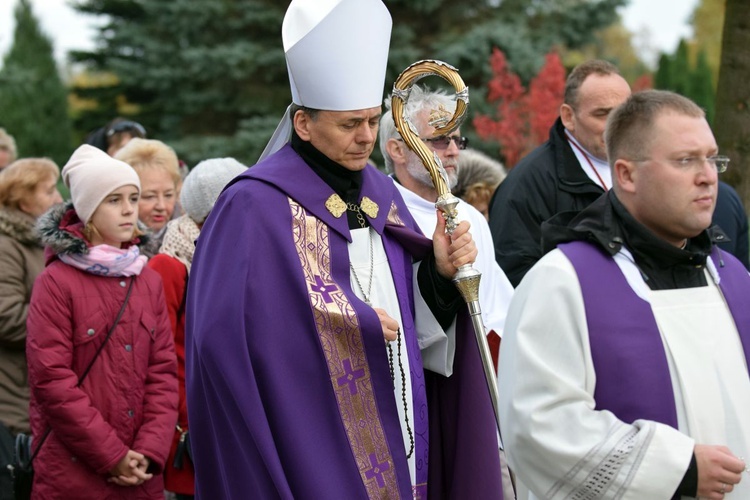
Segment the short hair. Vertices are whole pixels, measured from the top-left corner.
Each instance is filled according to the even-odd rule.
[[[121,149],[116,153],[115,158],[129,164],[140,176],[144,170],[160,170],[169,174],[176,186],[180,186],[181,180],[178,157],[172,148],[159,140],[149,139],[133,138]]]
[[[318,114],[320,110],[314,108],[310,108],[305,106],[296,104],[297,103],[291,103],[289,110],[289,117],[292,122],[294,121],[294,117],[298,111],[302,111],[310,117],[313,121],[317,120]]]
[[[658,117],[667,112],[697,118],[705,118],[705,112],[699,106],[689,99],[673,92],[658,90],[647,90],[632,94],[629,98],[609,115],[605,129],[605,142],[610,165],[613,166],[616,160],[621,158],[636,159],[644,150],[649,148],[652,140],[653,128]]]
[[[45,180],[51,178],[57,181],[60,174],[59,166],[49,158],[25,158],[13,162],[0,172],[0,205],[11,209],[20,210],[20,205],[24,200],[33,195],[38,185]]]
[[[574,107],[578,104],[579,94],[579,90],[583,83],[590,75],[595,74],[601,76],[616,75],[620,75],[619,69],[612,63],[602,60],[595,59],[587,61],[575,67],[567,77],[565,85],[563,102]]]
[[[443,89],[432,90],[426,87],[415,85],[410,89],[408,98],[404,107],[404,116],[413,122],[419,112],[430,107],[434,109],[441,105],[447,110],[453,113],[456,107],[456,101],[454,97],[448,95]],[[385,169],[387,173],[393,173],[393,162],[386,149],[386,143],[393,138],[401,138],[393,120],[391,105],[391,95],[385,101],[385,105],[387,110],[382,116],[380,120],[379,137],[379,145],[384,161]]]
[[[503,164],[480,151],[473,149],[467,149],[460,152],[459,158],[458,181],[452,193],[462,199],[471,186],[486,188],[493,193],[497,186],[506,178],[506,172]]]
[[[17,150],[15,141],[12,135],[8,134],[4,128],[0,128],[0,149],[6,149],[10,154],[10,162],[16,161],[17,156]]]

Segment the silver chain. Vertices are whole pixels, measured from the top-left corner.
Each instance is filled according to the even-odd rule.
[[[401,375],[402,391],[402,402],[404,410],[405,422],[410,441],[410,449],[407,455],[407,460],[411,457],[414,451],[414,436],[409,422],[408,413],[408,405],[406,397],[406,384],[404,368],[401,356],[401,332],[399,328],[397,331],[397,360]],[[374,269],[373,240],[372,229],[368,229],[369,239],[369,252],[370,270],[367,293],[365,292],[354,267],[350,260],[350,269],[367,305],[371,307],[370,296],[372,288]],[[395,384],[395,379],[392,348],[389,341],[387,347],[389,358],[389,364],[392,382]],[[353,205],[356,209],[349,208],[356,212],[361,225],[364,229],[364,219],[361,214],[358,206]]]
[[[370,271],[367,292],[364,289],[353,265],[350,260],[350,268],[354,277],[355,281],[359,288],[363,296],[365,303],[372,308],[372,304],[370,301],[370,297],[372,288],[374,269],[373,241],[372,230],[368,228],[369,240],[369,253]]]
[[[361,228],[365,228],[366,224],[364,216],[362,213],[360,206],[353,203],[346,203],[347,209],[351,211],[355,212],[359,224],[360,224]]]

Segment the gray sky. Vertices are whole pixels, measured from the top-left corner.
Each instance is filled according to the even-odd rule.
[[[636,35],[635,44],[645,61],[654,64],[660,51],[672,53],[680,38],[690,36],[691,30],[688,24],[689,17],[699,0],[630,0],[629,5],[622,10],[623,19],[626,27]],[[40,20],[43,30],[52,38],[55,45],[55,56],[58,61],[64,62],[66,51],[73,49],[87,49],[93,46],[92,38],[95,33],[96,18],[79,14],[69,7],[66,0],[31,0],[35,14]],[[14,10],[17,0],[0,0],[0,57],[6,53],[12,41],[14,22]]]

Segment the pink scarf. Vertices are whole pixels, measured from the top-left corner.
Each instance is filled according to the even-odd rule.
[[[89,248],[88,254],[59,254],[59,259],[67,264],[92,274],[102,276],[114,276],[118,277],[139,275],[147,261],[147,257],[140,254],[139,248],[135,245],[127,249],[121,249],[103,244]]]

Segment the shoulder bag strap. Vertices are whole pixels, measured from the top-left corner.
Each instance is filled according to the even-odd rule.
[[[80,387],[83,382],[90,371],[94,363],[99,356],[118,324],[125,310],[129,300],[135,280],[135,276],[133,276],[131,280],[123,303],[113,324],[99,348],[79,379],[76,387]],[[29,463],[30,466],[52,429],[49,426],[41,438],[39,444],[32,454]]]

